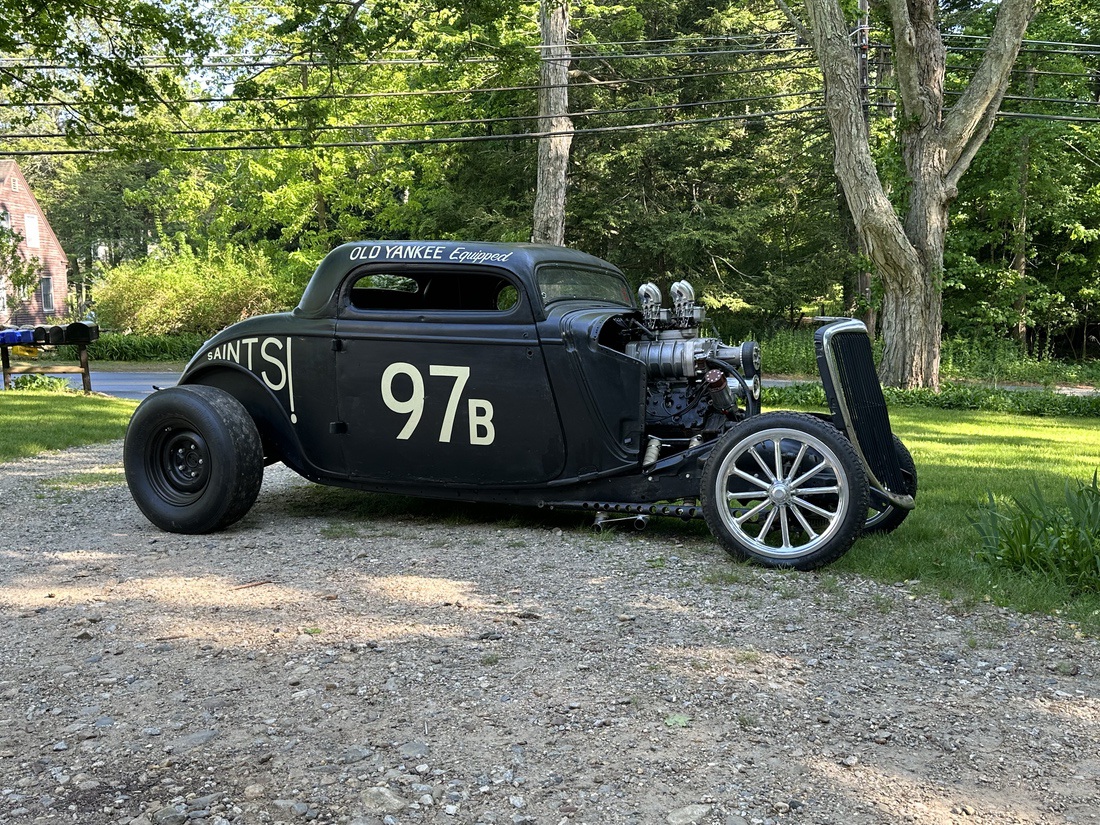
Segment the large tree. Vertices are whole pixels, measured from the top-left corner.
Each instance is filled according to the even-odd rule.
[[[851,28],[839,0],[805,0],[809,35],[825,79],[827,115],[836,146],[834,167],[848,202],[863,250],[874,264],[883,286],[882,330],[884,346],[880,375],[886,384],[905,387],[939,387],[943,259],[950,205],[957,195],[959,181],[992,128],[1026,29],[1034,12],[1035,0],[1002,0],[991,37],[972,80],[949,107],[945,102],[946,53],[935,0],[886,0],[892,32],[900,109],[896,130],[906,183],[899,211],[886,189],[871,152]]]

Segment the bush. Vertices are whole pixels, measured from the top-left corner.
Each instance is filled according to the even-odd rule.
[[[68,381],[63,378],[42,374],[27,374],[16,377],[12,382],[12,389],[16,390],[27,391],[67,392],[71,389]]]
[[[975,410],[1034,416],[1100,417],[1100,394],[1068,395],[1048,390],[1007,390],[976,386],[946,384],[939,393],[926,389],[901,389],[886,387],[883,391],[889,407],[926,407],[942,409]],[[820,384],[808,382],[781,387],[765,387],[762,392],[762,402],[768,407],[825,407],[827,403],[824,391]]]
[[[983,541],[976,555],[984,561],[1030,575],[1053,578],[1076,594],[1100,592],[1100,489],[1096,472],[1090,484],[1081,482],[1066,483],[1063,504],[1049,503],[1035,482],[1026,497],[1012,500],[1012,506],[1001,506],[989,492],[988,502],[980,508],[979,518],[973,523]]]
[[[207,336],[245,317],[285,309],[295,302],[298,292],[289,279],[273,273],[271,263],[262,253],[233,246],[210,248],[205,253],[196,253],[182,239],[166,245],[141,261],[125,263],[100,275],[95,284],[96,310],[100,325],[107,329],[153,335],[189,333]]]
[[[99,339],[87,346],[89,359],[101,361],[187,361],[200,349],[208,336],[200,334],[154,335],[103,333]],[[61,360],[78,361],[78,349],[74,346],[62,346],[57,348],[57,357]]]

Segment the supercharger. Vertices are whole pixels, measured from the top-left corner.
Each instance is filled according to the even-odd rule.
[[[710,414],[719,413],[725,419],[741,417],[740,405],[744,405],[744,414],[758,413],[760,393],[760,347],[753,341],[730,345],[714,337],[702,337],[700,330],[706,322],[705,308],[696,303],[694,290],[687,281],[681,280],[671,285],[672,307],[663,307],[661,290],[653,283],[642,284],[638,292],[645,333],[644,338],[628,342],[625,352],[645,364],[648,378],[647,395],[647,424],[692,432],[705,428]]]

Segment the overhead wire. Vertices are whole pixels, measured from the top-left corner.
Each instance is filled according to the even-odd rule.
[[[239,134],[343,131],[452,126],[481,126],[539,120],[538,116],[517,115],[486,118],[370,124],[321,124],[313,126],[261,126],[253,128],[193,129],[171,130],[167,133],[177,137],[221,134]],[[434,89],[353,93],[239,97],[233,96],[190,98],[180,102],[198,103],[291,102],[321,99],[344,100],[378,98],[424,97],[539,90],[538,84],[462,89]],[[808,45],[781,48],[723,49],[636,52],[571,56],[572,61],[583,58],[599,60],[657,58],[693,58],[715,56],[775,54],[809,51]],[[573,87],[641,84],[718,76],[814,68],[814,63],[767,66],[633,78],[623,77],[606,80],[573,81],[566,85]],[[820,89],[760,96],[569,113],[571,117],[585,118],[594,116],[679,110],[697,107],[724,105],[820,94]],[[447,138],[413,138],[384,141],[354,141],[321,144],[314,142],[297,145],[284,144],[282,148],[432,144],[494,140],[533,139],[550,133],[530,132],[519,134],[456,136]],[[771,116],[817,110],[811,107],[795,110],[780,110],[770,113],[743,113],[726,118],[682,120],[655,124],[629,124],[572,130],[570,134],[590,134],[624,129],[655,128]],[[357,61],[344,64],[351,66],[395,65],[450,65],[451,61],[398,59]],[[683,44],[684,39],[619,41],[588,44],[571,44],[577,49],[628,45]],[[165,151],[225,151],[281,148],[275,144],[261,146],[170,147]],[[1049,103],[1053,105],[1100,105],[1097,101],[1008,96],[1007,100]],[[1094,122],[1091,118],[1000,111],[999,116]],[[77,101],[33,102],[0,101],[0,106],[10,107],[59,106],[78,107]],[[6,135],[10,139],[42,139],[70,137],[66,134],[16,134]],[[1026,41],[1042,45],[1075,46],[1086,45],[1052,41]],[[59,153],[109,152],[110,150],[54,150]],[[485,62],[496,58],[460,58],[457,62]],[[257,68],[268,64],[240,62],[235,66]],[[1099,48],[1072,52],[1087,55],[1100,54]],[[1045,72],[1061,76],[1092,77],[1086,74]],[[94,140],[106,136],[98,132],[83,136]],[[730,42],[731,38],[712,37],[704,40]],[[230,63],[210,63],[207,67],[229,67]],[[26,150],[20,153],[47,154],[51,151]],[[792,33],[776,33],[769,38],[789,37]],[[330,65],[313,62],[300,64],[308,67]],[[161,64],[146,63],[144,67],[151,68]],[[271,65],[287,66],[295,63],[278,63]],[[1043,51],[1047,55],[1064,52]],[[951,67],[966,70],[971,67]]]
[[[824,111],[824,106],[809,106],[795,109],[758,112],[703,118],[586,128],[558,131],[461,136],[441,138],[418,138],[295,144],[264,144],[164,147],[162,151],[169,153],[240,151],[260,151],[341,148],[363,148],[455,144],[521,140],[533,140],[566,135],[572,136],[634,131],[667,129],[695,125],[704,125],[754,120],[770,117],[816,114]],[[91,155],[117,153],[118,149],[74,149],[51,150],[15,150],[4,153],[11,156],[72,155]]]
[[[240,61],[202,62],[188,67],[194,70],[222,69],[323,68],[381,66],[442,66],[486,64],[498,62],[500,57],[466,57],[453,59],[435,58],[404,58],[382,59],[376,58],[348,61],[322,61],[293,59],[286,61],[267,60],[250,62]],[[573,61],[607,61],[695,57],[738,56],[769,54],[785,54],[811,51],[811,46],[775,47],[760,49],[705,49],[689,51],[623,52],[607,54],[572,54],[569,59]],[[51,63],[30,63],[8,59],[0,59],[0,67],[28,69],[35,71],[73,71],[73,66]],[[140,63],[140,69],[177,69],[182,67],[177,63]],[[539,58],[540,61],[553,61],[561,58]]]
[[[262,95],[254,97],[234,96],[209,96],[180,99],[176,102],[190,104],[247,102],[301,102],[317,100],[360,100],[386,98],[430,97],[496,93],[519,91],[536,91],[543,87],[548,89],[599,86],[629,85],[763,73],[779,71],[797,71],[817,68],[815,63],[798,63],[724,70],[641,77],[623,77],[604,80],[571,81],[566,84],[533,84],[506,86],[371,92],[325,93],[310,93],[291,95]],[[79,101],[0,101],[0,108],[35,108],[78,107]],[[125,100],[121,105],[138,105],[142,100]]]
[[[407,128],[451,126],[476,126],[533,121],[553,120],[557,115],[541,115],[535,114],[466,119],[349,124],[323,124],[283,126],[228,127],[204,129],[177,129],[165,130],[161,133],[175,136],[270,133],[385,130]],[[710,106],[721,106],[818,95],[822,94],[822,88],[804,91],[758,96],[666,104],[571,112],[569,118],[587,118],[612,115],[651,113],[665,111],[677,111]],[[54,139],[70,137],[68,133],[16,133],[4,135],[5,139]],[[86,133],[78,136],[85,138],[101,138],[109,136],[101,133]]]

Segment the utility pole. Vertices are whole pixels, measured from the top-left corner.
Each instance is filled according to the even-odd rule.
[[[540,60],[539,117],[539,132],[550,133],[538,141],[537,183],[533,221],[532,242],[564,245],[566,187],[573,125],[569,116],[568,89],[570,51],[566,43],[568,27],[568,0],[540,0],[540,25],[542,44]]]

